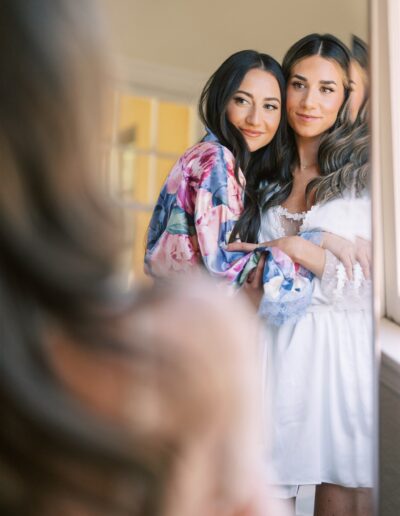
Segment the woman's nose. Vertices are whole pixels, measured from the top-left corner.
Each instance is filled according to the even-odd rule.
[[[313,89],[309,88],[304,91],[304,94],[302,98],[302,103],[304,107],[309,109],[315,107],[316,99],[316,93]]]
[[[256,106],[252,106],[249,111],[246,118],[246,122],[250,124],[251,125],[259,125],[262,119],[262,112],[260,107]]]

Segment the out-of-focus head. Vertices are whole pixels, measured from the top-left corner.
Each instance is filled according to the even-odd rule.
[[[257,382],[255,335],[249,333],[249,314],[238,298],[230,301],[208,283],[193,278],[190,291],[181,285],[142,292],[114,335],[114,347],[107,342],[85,342],[73,340],[57,328],[49,334],[43,355],[38,361],[26,351],[20,355],[25,364],[19,375],[3,366],[0,393],[3,414],[0,432],[0,470],[2,481],[0,492],[0,508],[14,510],[13,514],[27,516],[88,516],[153,516],[254,515],[277,515],[261,497],[266,488],[260,465],[259,386]],[[17,375],[22,383],[18,392],[15,381]]]
[[[349,89],[349,75],[350,55],[346,46],[338,39],[331,35],[310,34],[297,42],[288,50],[284,58],[282,67],[287,83],[287,109],[288,123],[296,135],[308,138],[320,137],[325,133],[332,130],[346,118],[346,107],[348,103]]]
[[[360,110],[367,100],[369,87],[368,74],[369,65],[368,48],[366,43],[355,35],[352,36],[352,55],[350,67],[350,85],[351,89],[350,100],[350,116],[352,121],[355,121]]]
[[[133,454],[153,475],[152,481],[142,482],[142,506],[136,514],[148,514],[143,510],[153,504],[152,514],[198,516],[206,514],[234,516],[249,506],[261,503],[257,498],[262,480],[260,467],[260,432],[258,406],[260,387],[257,382],[255,335],[248,325],[250,314],[240,300],[228,300],[208,282],[192,278],[190,292],[184,284],[176,283],[173,289],[160,289],[141,294],[130,318],[126,320],[126,333],[134,336],[131,356],[115,357],[113,362],[104,354],[93,358],[93,353],[80,350],[72,345],[61,343],[54,356],[56,366],[66,385],[92,408],[114,420],[130,435]],[[268,507],[264,507],[258,514],[269,514]]]
[[[208,81],[202,93],[199,106],[200,117],[206,126],[217,136],[219,140],[230,148],[235,147],[235,140],[244,141],[251,152],[261,149],[270,143],[278,131],[282,131],[283,123],[281,106],[284,105],[285,93],[285,84],[280,66],[275,59],[267,55],[251,50],[242,50],[227,58]]]

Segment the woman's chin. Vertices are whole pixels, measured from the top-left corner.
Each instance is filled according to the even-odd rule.
[[[265,146],[269,144],[258,144],[254,142],[246,142],[249,150],[251,153],[255,152],[264,147],[267,147]]]
[[[322,135],[324,131],[314,128],[309,127],[311,128],[300,126],[302,127],[293,127],[293,130],[296,136],[304,138],[316,138]]]

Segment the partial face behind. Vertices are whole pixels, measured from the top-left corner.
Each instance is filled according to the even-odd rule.
[[[278,82],[272,74],[264,70],[256,69],[251,69],[245,76],[237,91],[234,93],[227,106],[227,118],[242,134],[247,144],[250,151],[253,152],[269,144],[275,135],[279,126],[281,115],[281,96]]]
[[[352,59],[350,66],[350,84],[351,88],[350,101],[350,117],[353,122],[357,116],[366,94],[367,84],[367,80],[368,80],[366,71],[362,68],[358,62]]]
[[[316,55],[301,60],[293,66],[287,87],[287,106],[288,122],[297,136],[308,138],[315,138],[320,136],[333,126],[337,118],[338,113],[345,99],[345,90],[344,83],[346,79],[343,71],[339,64],[332,60]]]

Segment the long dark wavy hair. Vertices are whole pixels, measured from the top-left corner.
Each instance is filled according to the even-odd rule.
[[[347,46],[331,34],[311,34],[304,37],[291,46],[284,57],[282,67],[286,81],[289,80],[293,66],[301,60],[311,56],[317,55],[337,63],[343,71],[344,79],[345,97],[334,124],[322,137],[318,152],[318,163],[320,171],[320,176],[309,183],[306,190],[307,197],[313,192],[314,202],[321,203],[333,197],[341,196],[347,188],[353,188],[360,194],[365,186],[364,173],[357,173],[368,162],[367,127],[361,120],[354,127],[350,121],[348,105],[350,92],[349,85],[349,68],[351,56]],[[293,184],[293,168],[299,161],[295,138],[293,130],[289,127],[284,161],[277,185],[267,185],[263,193],[265,199],[274,187],[281,187],[264,203],[263,210],[282,203],[289,197]]]
[[[253,50],[243,50],[234,54],[224,61],[214,74],[210,78],[203,89],[199,103],[199,115],[205,126],[212,131],[222,145],[226,146],[233,154],[235,158],[235,177],[239,183],[238,170],[242,170],[246,181],[244,195],[244,209],[229,238],[232,242],[238,235],[242,241],[256,242],[260,225],[260,185],[264,182],[275,182],[278,177],[277,173],[282,168],[287,127],[285,109],[286,87],[282,71],[278,62],[270,56]],[[251,153],[241,133],[228,119],[226,113],[228,103],[239,87],[247,72],[253,69],[260,69],[271,73],[277,80],[281,96],[281,119],[277,132],[270,144],[256,151]]]
[[[368,71],[369,67],[369,56],[368,47],[367,43],[357,36],[352,34],[351,48],[352,58],[356,60],[363,70]]]

